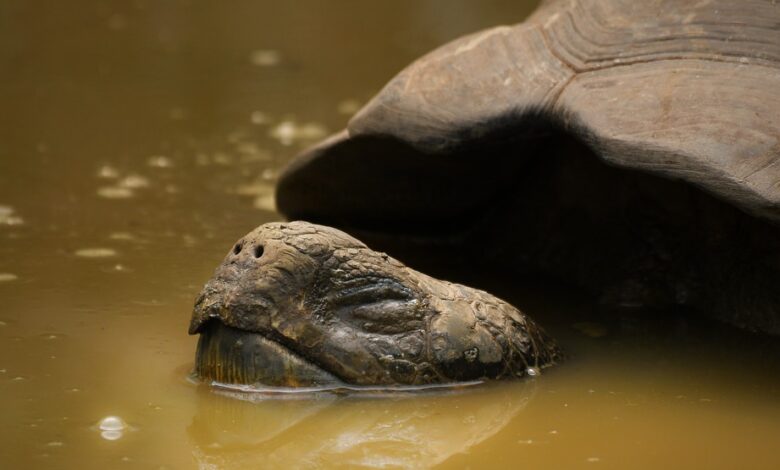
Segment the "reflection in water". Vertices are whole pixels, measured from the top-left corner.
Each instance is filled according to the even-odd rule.
[[[292,465],[313,468],[336,466],[356,466],[386,468],[428,468],[446,460],[454,454],[467,452],[471,447],[491,437],[505,427],[529,401],[534,393],[535,385],[531,382],[496,384],[444,392],[398,392],[388,395],[349,395],[321,394],[305,397],[276,396],[265,398],[232,392],[213,391],[201,386],[196,414],[187,431],[193,442],[193,453],[201,468],[288,468]]]

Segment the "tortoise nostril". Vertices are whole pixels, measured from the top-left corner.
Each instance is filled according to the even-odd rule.
[[[255,258],[259,258],[263,255],[264,251],[264,247],[261,245],[257,245],[254,250],[254,254]]]
[[[242,243],[240,242],[234,246],[233,251],[234,255],[238,255],[242,250]]]

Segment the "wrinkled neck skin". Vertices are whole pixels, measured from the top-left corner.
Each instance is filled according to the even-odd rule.
[[[479,380],[521,377],[557,362],[560,356],[556,345],[534,322],[512,306],[483,291],[435,279],[411,269],[383,253],[373,251],[359,241],[335,229],[302,222],[266,224],[254,230],[236,244],[204,288],[195,305],[189,333],[201,333],[195,372],[203,379],[239,384],[301,387],[346,385],[359,386],[434,385]]]

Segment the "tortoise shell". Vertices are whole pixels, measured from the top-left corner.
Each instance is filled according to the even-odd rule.
[[[669,0],[638,2],[628,0],[564,0],[546,2],[523,24],[493,28],[455,40],[410,64],[349,122],[347,129],[300,155],[286,169],[277,188],[277,204],[283,214],[347,228],[428,236],[442,241],[481,244],[485,259],[548,272],[589,287],[603,298],[625,298],[626,282],[653,294],[628,294],[626,304],[651,302],[691,305],[737,325],[780,334],[780,7],[771,1]]]

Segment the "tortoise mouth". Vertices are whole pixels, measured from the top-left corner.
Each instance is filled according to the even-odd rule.
[[[295,388],[300,387],[330,387],[342,385],[342,381],[333,375],[278,343],[260,334],[231,327],[213,318],[200,328],[200,336],[196,353],[194,375],[202,380],[217,384],[240,385],[260,388],[269,387]]]

